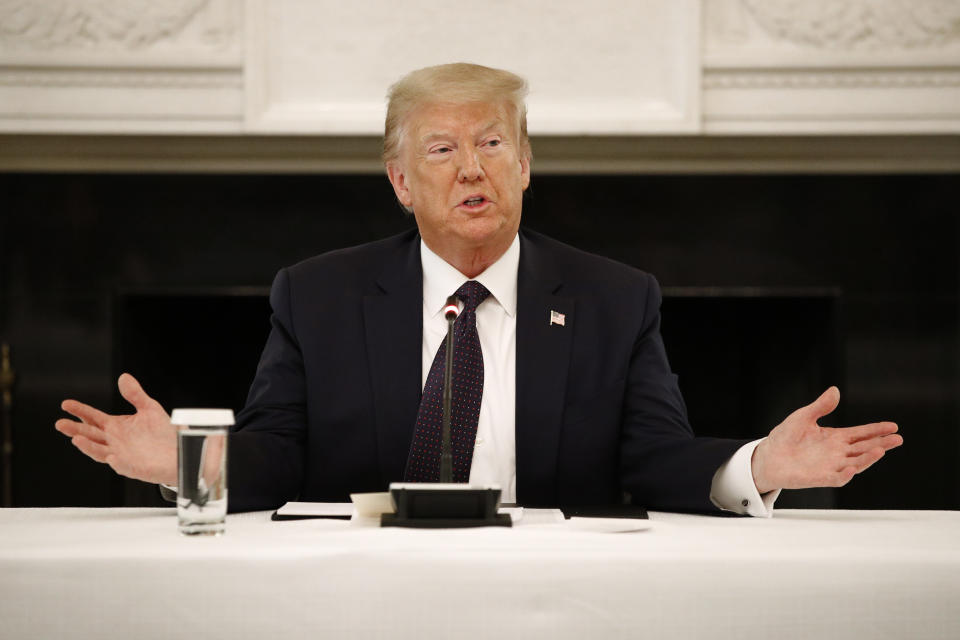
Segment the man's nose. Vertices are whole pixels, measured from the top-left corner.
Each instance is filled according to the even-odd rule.
[[[458,180],[462,182],[470,182],[478,180],[482,178],[484,174],[477,150],[473,149],[466,149],[459,154],[460,166],[459,164]]]

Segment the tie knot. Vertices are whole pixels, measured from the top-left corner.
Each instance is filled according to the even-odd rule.
[[[474,312],[479,304],[489,296],[490,292],[481,283],[471,280],[465,283],[457,290],[455,295],[464,303],[464,312]]]

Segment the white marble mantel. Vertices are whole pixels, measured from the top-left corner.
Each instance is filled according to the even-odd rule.
[[[731,139],[830,138],[838,136],[925,139],[953,158],[960,129],[960,0],[592,0],[494,0],[457,6],[435,0],[133,0],[0,0],[0,168],[29,168],[29,159],[45,147],[31,140],[69,139],[102,151],[105,139],[127,136],[176,142],[155,145],[185,154],[192,136],[236,155],[253,157],[254,142],[263,143],[297,167],[288,139],[323,139],[328,149],[344,148],[347,160],[359,153],[370,166],[369,140],[381,133],[386,86],[409,69],[454,60],[467,60],[512,69],[530,80],[529,121],[533,139],[551,138],[566,157],[576,147],[555,142],[589,138],[588,155],[595,158],[598,141],[613,140],[613,150],[640,138],[658,140],[654,148],[697,138],[696,148],[715,149]]]

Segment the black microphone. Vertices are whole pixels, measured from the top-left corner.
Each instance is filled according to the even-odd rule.
[[[448,324],[446,340],[446,347],[442,404],[442,442],[440,472],[440,483],[452,483],[452,453],[450,424],[452,397],[452,376],[454,341],[454,324],[460,313],[457,295],[451,295],[447,300],[443,309],[444,316]]]
[[[510,515],[498,513],[501,489],[494,485],[475,485],[453,482],[451,432],[452,376],[454,344],[454,323],[460,314],[459,299],[455,295],[448,297],[442,312],[448,324],[447,332],[442,403],[441,454],[439,483],[415,483],[391,482],[389,488],[396,512],[381,514],[381,526],[388,527],[440,528],[490,526],[513,526]]]

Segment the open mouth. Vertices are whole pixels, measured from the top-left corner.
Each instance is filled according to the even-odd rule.
[[[480,196],[474,196],[464,200],[461,204],[462,206],[471,207],[477,207],[483,205],[488,201],[484,197]]]

